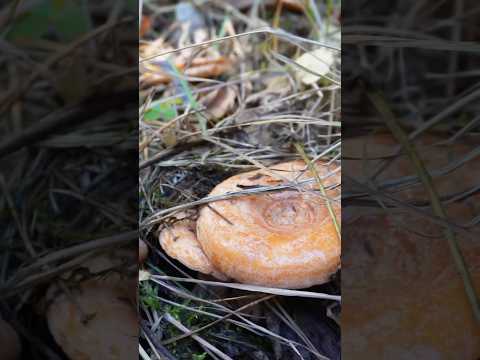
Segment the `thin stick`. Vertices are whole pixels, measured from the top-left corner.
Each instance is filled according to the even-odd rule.
[[[369,98],[383,118],[391,132],[404,148],[414,167],[430,198],[433,212],[439,217],[446,220],[447,215],[439,198],[439,196],[431,177],[427,170],[423,161],[418,154],[414,146],[409,140],[407,135],[397,122],[392,111],[381,94],[377,93],[368,93]],[[455,235],[451,227],[445,227],[443,231],[446,238],[456,266],[462,278],[466,294],[471,304],[476,321],[480,324],[480,304],[472,280],[469,270]]]
[[[157,279],[160,280],[168,280],[180,282],[203,284],[213,286],[225,287],[242,290],[258,292],[276,295],[285,296],[309,298],[341,301],[341,296],[322,293],[287,289],[266,287],[255,285],[250,285],[238,283],[229,283],[213,281],[206,281],[200,280],[167,276],[157,275],[153,275],[149,278],[153,280]]]
[[[224,360],[234,360],[226,354],[222,352],[211,344],[199,336],[197,335],[192,335],[192,338],[198,342],[202,347],[211,351]],[[175,319],[168,313],[167,312],[164,316],[164,317],[168,322],[176,327],[185,333],[190,333],[190,330],[181,323]]]

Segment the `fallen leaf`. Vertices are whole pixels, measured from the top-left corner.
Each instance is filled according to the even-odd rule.
[[[330,71],[331,66],[334,64],[335,59],[335,55],[333,50],[326,48],[322,48],[309,52],[305,53],[296,59],[296,63],[300,65],[303,68],[311,70],[311,72],[306,71],[300,68],[296,68],[298,79],[307,85],[310,85],[317,82],[322,76],[327,75]]]
[[[142,37],[149,31],[150,31],[152,25],[151,18],[147,15],[143,15],[142,17],[140,29],[140,37]]]
[[[177,135],[177,131],[176,133],[175,129],[170,128],[166,128],[163,132],[161,139],[164,145],[168,148],[174,147],[178,142]]]
[[[224,73],[228,70],[230,66],[230,62],[226,59],[222,57],[218,59],[212,59],[205,61],[202,65],[198,64],[194,61],[192,64],[192,66],[185,70],[185,75],[192,77],[199,77],[206,78],[217,77]],[[197,60],[203,60],[202,58]]]
[[[216,119],[220,119],[232,111],[235,105],[236,94],[235,90],[231,87],[222,87],[211,92],[201,99],[200,103],[205,106],[206,110],[205,112],[207,117],[209,120]]]
[[[188,77],[211,78],[224,74],[230,67],[231,63],[227,58],[219,56],[221,57],[195,58],[189,63],[183,58],[176,58],[174,63],[179,72]],[[158,62],[144,64],[140,81],[142,87],[149,86],[153,86],[163,84],[167,84],[172,80],[172,76],[166,72],[158,64]]]
[[[285,76],[276,76],[266,80],[267,88],[266,86],[266,91],[269,93],[280,94],[284,94],[288,93],[291,89],[291,85],[287,77]]]
[[[148,281],[150,279],[151,275],[148,271],[142,270],[140,268],[139,273],[139,282],[146,281]]]

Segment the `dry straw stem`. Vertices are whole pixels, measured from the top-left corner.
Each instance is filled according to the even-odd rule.
[[[319,186],[322,195],[325,199],[329,213],[336,230],[338,238],[341,239],[341,232],[340,225],[334,212],[331,203],[331,199],[327,196],[325,188],[321,179],[313,163],[309,158],[302,146],[296,142],[295,146],[300,155],[307,165],[309,169],[314,175],[316,181]]]
[[[267,287],[237,283],[229,283],[213,281],[207,281],[195,279],[191,279],[167,276],[159,275],[153,275],[149,277],[153,280],[166,280],[191,283],[202,284],[213,286],[224,287],[241,290],[284,296],[309,298],[329,300],[341,301],[341,296],[307,291],[284,289]]]
[[[298,190],[303,185],[311,184],[317,180],[314,179],[308,179],[297,182],[296,184],[289,184],[273,186],[264,186],[252,189],[247,189],[221,195],[210,196],[184,204],[179,205],[158,211],[140,224],[140,229],[159,223],[172,213],[189,208],[208,203],[218,201],[229,199],[235,197],[248,195],[262,193],[262,192],[279,191],[289,189],[293,189]]]
[[[103,249],[127,244],[138,237],[138,231],[125,232],[127,233],[94,240],[84,243],[72,246],[46,255],[40,258],[30,265],[19,270],[4,286],[0,287],[0,299],[15,295],[21,291],[40,283],[44,283],[60,274],[70,270],[81,265],[84,261]],[[61,261],[64,261],[58,265],[58,264],[52,269],[45,270],[45,266],[51,266]]]
[[[218,310],[232,314],[239,318],[240,321],[230,319],[226,319],[226,321],[245,329],[257,335],[265,335],[290,347],[298,354],[300,354],[297,347],[303,347],[311,353],[319,358],[324,358],[321,354],[295,341],[286,338],[270,330],[247,319],[247,317],[242,314],[222,305],[209,300],[197,297],[164,282],[160,280],[150,279],[168,290],[185,299],[211,305]],[[220,318],[219,315],[214,314],[196,309],[190,308],[182,304],[172,302],[157,296],[157,299],[172,305],[191,310],[211,317]]]
[[[474,42],[439,40],[428,39],[427,40],[388,36],[372,35],[342,35],[342,42],[347,44],[380,46],[385,47],[391,47],[396,49],[403,48],[412,48],[445,51],[476,53],[480,53],[480,46],[478,43]]]
[[[275,131],[281,139],[293,137],[302,143],[311,158],[335,158],[339,150],[338,132],[342,122],[336,121],[337,105],[328,108],[324,103],[332,98],[321,95],[338,90],[337,85],[306,89],[296,83],[291,70],[296,70],[295,64],[271,54],[267,48],[266,53],[260,52],[252,55],[253,70],[250,70],[250,58],[247,52],[232,76],[220,80],[202,79],[202,86],[192,83],[185,87],[178,86],[174,94],[159,88],[158,93],[149,97],[140,113],[150,107],[177,102],[171,100],[193,96],[201,105],[198,95],[230,85],[239,91],[236,98],[237,110],[210,124],[210,129],[201,129],[195,121],[196,114],[206,109],[194,107],[190,101],[178,107],[174,118],[163,122],[139,121],[143,133],[141,161],[141,185],[142,199],[140,221],[143,236],[148,240],[151,235],[155,238],[156,227],[178,211],[203,205],[219,200],[288,189],[304,192],[314,192],[316,196],[324,198],[317,186],[315,191],[308,188],[318,180],[313,176],[307,181],[290,181],[279,186],[246,188],[216,197],[206,195],[211,186],[237,170],[266,169],[270,164],[300,158],[290,147],[277,145],[272,139],[257,139],[264,129]],[[162,339],[162,345],[183,351],[183,339],[188,337],[185,348],[198,347],[193,336],[199,336],[230,357],[237,358],[229,352],[236,339],[220,330],[227,326],[246,336],[246,347],[257,345],[249,342],[250,336],[261,337],[266,343],[287,348],[291,358],[304,358],[327,359],[311,345],[317,343],[295,328],[294,317],[282,310],[272,311],[267,302],[260,306],[267,314],[284,322],[291,331],[282,332],[262,317],[244,313],[245,309],[227,301],[238,297],[238,292],[245,297],[251,296],[250,306],[259,299],[281,296],[306,297],[339,303],[340,296],[303,291],[252,286],[241,284],[196,280],[181,267],[156,248],[151,248],[164,264],[170,264],[180,275],[169,276],[159,269],[155,256],[147,264],[151,274],[141,282],[159,290],[152,298],[166,305],[182,309],[182,313],[199,315],[203,321],[197,325],[189,325],[179,318],[185,327],[179,335],[176,331]],[[241,34],[217,32],[219,38],[178,48],[166,53],[159,53],[149,59],[141,58],[143,64],[157,56],[180,54],[184,49],[198,50],[232,41],[254,40],[252,45],[261,47],[275,36],[300,48],[307,43],[324,47],[321,43],[298,38],[282,31],[258,27],[263,25],[252,15],[247,21],[247,26],[239,25]],[[145,332],[151,341],[143,345],[143,358],[157,358],[154,350],[162,354],[152,336],[160,331],[162,326],[170,328],[176,326],[164,317],[165,307],[157,308],[141,303],[142,317],[149,332]],[[269,94],[268,101],[260,94],[273,79],[284,77],[288,82],[290,88]],[[161,142],[162,135],[167,132],[175,136],[174,144]],[[257,69],[258,57],[267,57],[268,69]],[[191,190],[190,183],[202,180],[202,191]],[[204,347],[208,358],[218,359],[220,355]],[[332,141],[325,145],[327,131],[321,131],[329,126],[333,131],[328,136]],[[215,289],[221,289],[228,299],[218,299]],[[203,169],[212,174],[212,178],[203,180]],[[235,130],[244,130],[247,138],[238,137]],[[237,12],[227,12],[229,18],[238,19]],[[159,185],[162,190],[161,200],[157,199]],[[186,180],[178,180],[177,175],[187,175]],[[269,346],[261,351],[269,353],[273,350]],[[319,98],[307,97],[312,94],[318,94]],[[191,291],[188,283],[196,284]],[[326,193],[333,187],[327,186]],[[299,336],[292,337],[292,331]],[[177,79],[188,80],[185,76]]]
[[[248,304],[244,305],[237,309],[213,321],[208,324],[198,328],[194,330],[190,330],[189,332],[163,341],[163,345],[167,345],[175,342],[198,333],[211,327],[218,323],[224,321],[246,309],[273,298],[276,295],[269,295],[261,298],[248,303]]]
[[[209,46],[218,42],[245,36],[250,36],[250,35],[263,33],[281,37],[288,41],[297,41],[305,43],[309,43],[315,45],[324,47],[340,52],[340,48],[325,43],[313,40],[300,37],[279,29],[275,29],[268,27],[263,28],[255,29],[251,31],[223,37],[193,44],[178,48],[159,53],[139,60],[139,63],[147,62],[156,58],[167,55],[173,53],[184,51],[184,50],[201,46]]]
[[[210,351],[224,360],[233,360],[233,359],[205,340],[199,336],[192,334],[191,337],[199,343],[206,351]],[[168,321],[168,322],[176,327],[180,330],[187,334],[191,334],[190,330],[181,323],[175,319],[168,313],[164,314],[164,319]]]
[[[443,219],[447,220],[447,215],[443,207],[438,194],[431,177],[426,169],[423,161],[410,141],[407,135],[397,122],[395,117],[382,95],[379,93],[368,93],[369,98],[386,123],[391,132],[404,148],[429,196],[431,201],[431,206],[435,215]],[[447,226],[444,229],[444,234],[447,240],[456,266],[462,278],[467,296],[471,304],[474,315],[478,323],[480,323],[480,304],[475,289],[473,285],[471,276],[454,232],[451,227]]]
[[[407,209],[412,212],[429,220],[433,223],[446,227],[449,227],[460,233],[464,236],[477,239],[480,233],[467,230],[466,226],[462,226],[452,222],[447,217],[446,219],[433,214],[407,202],[401,201],[392,196],[389,195],[382,190],[376,190],[346,175],[344,175],[355,187],[362,190],[364,192],[352,194],[344,194],[341,196],[345,199],[353,199],[357,197],[361,198],[366,196],[378,198],[395,206],[394,208],[389,208],[390,213],[396,209]]]
[[[107,31],[114,29],[116,27],[135,21],[131,16],[113,23],[109,23],[100,26],[93,30],[59,51],[48,58],[33,71],[26,81],[22,83],[19,87],[6,93],[0,100],[0,113],[4,112],[6,108],[15,102],[29,87],[36,80],[40,77],[52,66],[67,56],[76,49],[84,45],[96,37],[100,36]]]

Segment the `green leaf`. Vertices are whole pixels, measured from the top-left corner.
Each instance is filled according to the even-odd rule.
[[[138,13],[138,8],[139,10],[138,4],[138,0],[127,0],[126,3],[126,9],[130,12],[132,12],[136,14]]]
[[[89,30],[89,19],[88,15],[80,5],[75,0],[42,0],[27,13],[22,16],[13,24],[8,33],[7,38],[12,41],[24,39],[35,40],[41,39],[51,31],[56,32],[60,40],[68,42],[77,38]]]
[[[8,34],[8,40],[28,39],[37,40],[43,37],[44,35],[49,29],[51,22],[50,5],[47,1],[40,4],[32,10],[28,12],[18,19],[13,25]]]
[[[60,30],[59,33],[59,37],[63,40],[67,42],[72,41],[76,39],[80,36],[88,32],[89,28],[89,22],[88,15],[81,6],[77,4],[72,1],[68,1],[68,2],[64,4],[63,9],[58,13],[54,23],[55,28]]]
[[[205,360],[207,355],[207,353],[203,353],[201,354],[193,354],[193,356],[192,360]]]
[[[166,102],[157,104],[152,107],[145,112],[144,117],[144,121],[154,121],[159,120],[168,121],[173,119],[177,116],[177,112],[174,103],[170,102]]]

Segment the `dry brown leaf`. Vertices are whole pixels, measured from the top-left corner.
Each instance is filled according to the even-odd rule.
[[[140,30],[140,37],[142,37],[151,29],[152,23],[150,16],[146,15],[142,15]]]
[[[213,78],[225,73],[229,68],[231,63],[226,57],[202,58],[194,58],[188,65],[185,59],[177,57],[174,62],[177,69],[187,77]],[[140,81],[142,87],[149,86],[154,86],[162,84],[167,84],[172,80],[172,76],[164,71],[161,67],[153,63],[148,63],[144,65]]]
[[[175,129],[169,128],[165,130],[164,129],[162,137],[162,142],[168,147],[166,148],[174,147],[177,143],[178,141]]]
[[[276,76],[274,77],[266,80],[266,84],[267,84],[266,90],[268,93],[281,94],[287,94],[291,89],[291,85],[287,77],[285,76]]]
[[[195,65],[195,63],[191,64],[194,65],[185,70],[185,75],[193,77],[203,77],[205,78],[216,77],[226,72],[229,68],[230,62],[224,58],[218,59],[213,59],[201,65]]]
[[[216,119],[220,119],[232,111],[235,105],[236,93],[233,87],[223,87],[209,93],[199,101],[204,105],[206,109],[205,113],[209,120]]]
[[[313,51],[305,53],[295,60],[297,63],[304,68],[311,70],[313,72],[308,72],[301,69],[296,69],[298,78],[306,85],[310,85],[317,82],[321,77],[328,74],[335,61],[335,55],[333,50],[326,48],[322,47]]]

